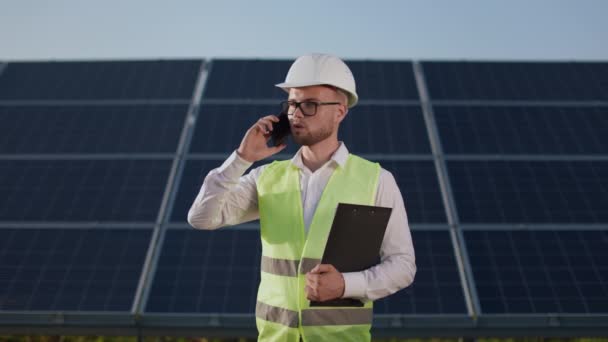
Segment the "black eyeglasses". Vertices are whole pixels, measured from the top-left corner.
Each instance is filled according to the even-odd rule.
[[[282,111],[288,115],[293,115],[296,111],[298,107],[304,116],[312,116],[316,114],[318,106],[331,105],[338,105],[342,103],[338,102],[329,102],[307,101],[300,102],[294,101],[282,101],[281,104]]]

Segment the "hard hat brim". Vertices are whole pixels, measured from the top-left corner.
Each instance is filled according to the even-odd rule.
[[[292,88],[305,87],[310,86],[325,85],[325,84],[333,86],[332,84],[319,82],[285,82],[279,83],[274,85],[284,90],[285,92],[289,92],[289,89]],[[348,95],[348,107],[351,108],[357,104],[358,100],[358,96],[350,92],[339,87],[336,87],[345,91]]]

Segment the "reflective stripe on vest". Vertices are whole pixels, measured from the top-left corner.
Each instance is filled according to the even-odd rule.
[[[299,319],[298,312],[274,306],[269,305],[258,301],[256,304],[256,317],[268,321],[284,325],[290,327],[297,328]]]
[[[302,326],[347,325],[368,324],[372,320],[373,312],[371,309],[355,309],[340,308],[336,309],[307,309],[302,312]],[[258,301],[256,304],[256,317],[262,319],[294,328],[298,326],[298,312],[266,304]]]
[[[261,271],[277,275],[294,277],[297,276],[298,268],[300,264],[300,260],[290,260],[273,258],[265,256],[262,256],[261,265]],[[317,265],[321,263],[321,259],[303,258],[302,260],[300,272],[302,274],[306,274],[311,270]]]
[[[346,164],[335,168],[322,194],[310,224],[308,237],[305,232],[300,187],[299,170],[290,160],[274,162],[266,167],[257,180],[258,202],[260,217],[262,248],[261,277],[256,306],[257,324],[261,340],[266,337],[270,340],[287,333],[292,338],[299,333],[305,340],[314,339],[320,336],[331,336],[339,340],[368,340],[373,314],[371,301],[366,302],[363,307],[310,307],[310,301],[306,299],[305,289],[305,274],[320,263],[337,205],[343,203],[374,205],[380,169],[379,165],[350,154]]]

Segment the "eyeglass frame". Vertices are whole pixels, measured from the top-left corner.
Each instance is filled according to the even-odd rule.
[[[285,114],[289,116],[294,115],[299,108],[303,116],[313,116],[317,114],[319,106],[332,105],[339,105],[343,103],[339,102],[332,102],[314,101],[308,100],[299,102],[291,100],[287,100],[285,101],[281,101],[280,105],[282,110]],[[313,114],[306,114],[301,106],[304,103],[314,103],[316,106]],[[295,104],[295,110],[290,114],[288,108]]]

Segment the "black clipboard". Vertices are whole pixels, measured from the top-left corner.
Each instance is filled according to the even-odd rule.
[[[365,270],[379,263],[379,253],[391,213],[393,208],[339,203],[334,218],[322,259],[322,264],[332,264],[339,272],[356,272]],[[351,298],[340,298],[334,300],[322,302],[311,301],[310,306],[363,306],[362,301]]]

